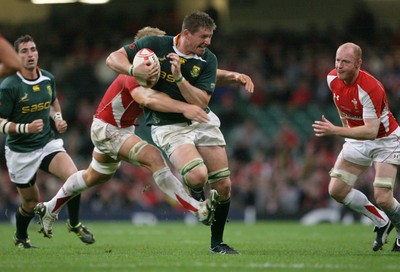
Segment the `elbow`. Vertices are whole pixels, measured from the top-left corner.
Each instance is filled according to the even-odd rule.
[[[365,135],[365,139],[368,140],[375,140],[377,138],[378,132],[379,131],[371,131],[370,133],[366,133]]]
[[[106,60],[106,65],[109,67],[111,67],[111,55],[109,55]]]

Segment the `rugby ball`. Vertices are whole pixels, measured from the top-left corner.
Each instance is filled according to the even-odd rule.
[[[147,48],[143,48],[138,51],[135,56],[133,62],[133,67],[137,67],[138,66],[142,63],[148,60],[149,60],[153,63],[157,63],[160,68],[160,64],[157,55],[151,50]],[[136,76],[135,77],[139,84],[144,87],[149,88],[153,87],[158,81],[158,80],[160,76],[160,70],[159,73],[155,76],[146,80],[140,77]]]

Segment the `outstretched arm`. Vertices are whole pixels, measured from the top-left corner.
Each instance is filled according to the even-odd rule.
[[[246,91],[250,93],[254,93],[254,84],[252,80],[248,75],[232,71],[217,69],[217,85],[226,85],[231,84],[238,83],[244,86]]]
[[[368,119],[364,119],[364,125],[353,127],[336,126],[329,121],[323,114],[320,121],[316,120],[312,126],[317,137],[333,135],[360,140],[374,140],[378,133],[380,122],[379,118]]]
[[[1,35],[0,36],[0,78],[7,76],[19,70],[21,66],[21,61],[18,55],[15,51],[10,43]]]

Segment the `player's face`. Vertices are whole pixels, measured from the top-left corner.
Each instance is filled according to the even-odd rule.
[[[358,67],[359,69],[358,61],[355,56],[353,48],[349,47],[342,47],[337,50],[335,64],[335,66],[337,73],[339,79],[344,81],[347,85],[353,83],[356,78],[358,74]]]
[[[19,46],[18,54],[20,57],[22,62],[22,66],[26,69],[32,71],[36,68],[38,61],[38,52],[36,46],[34,42],[28,41],[30,42],[22,43]]]
[[[213,30],[212,29],[200,28],[197,32],[193,33],[193,34],[188,31],[187,36],[188,42],[189,40],[187,51],[188,51],[192,54],[202,55],[205,53],[205,49],[211,44],[211,39],[213,34]]]

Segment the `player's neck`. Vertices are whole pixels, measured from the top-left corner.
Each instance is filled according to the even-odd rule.
[[[39,74],[38,75],[37,67],[36,67],[33,69],[22,68],[20,71],[21,75],[26,79],[30,80],[34,80],[38,78]]]
[[[346,85],[353,85],[357,79],[359,75],[359,71],[358,69],[351,79],[345,80],[343,80]]]

